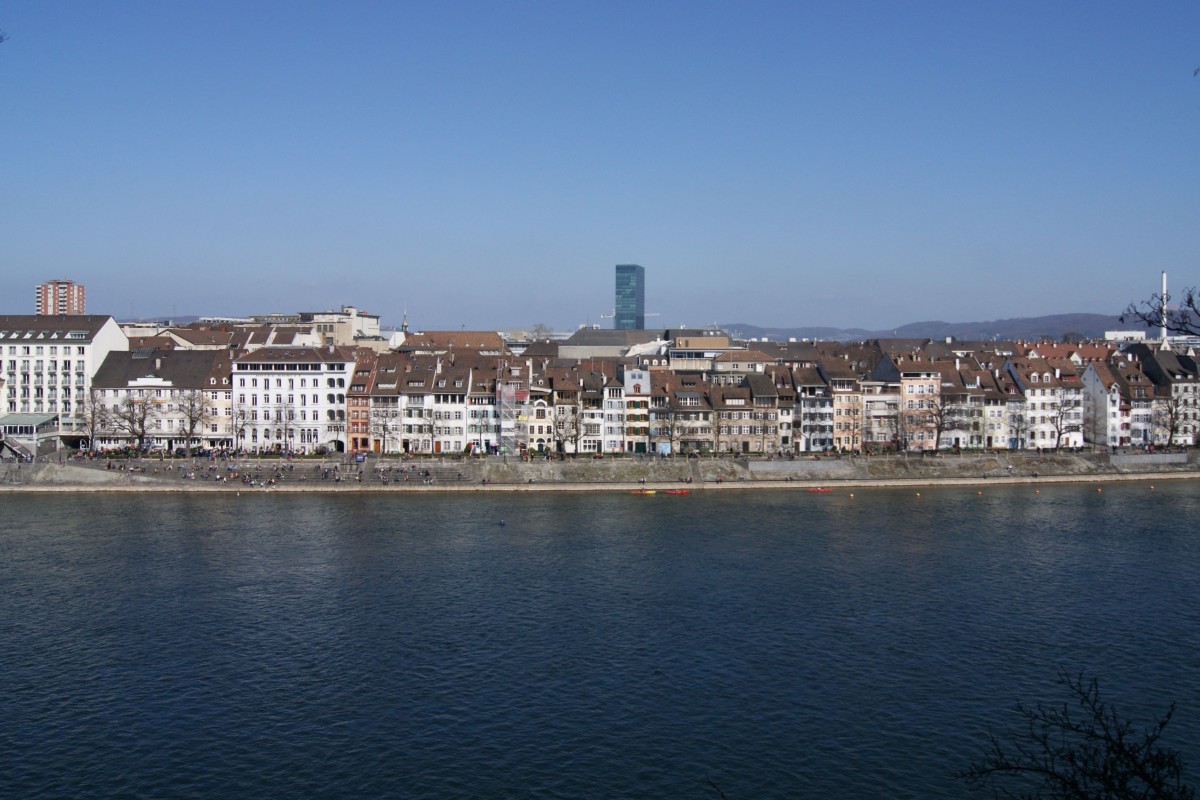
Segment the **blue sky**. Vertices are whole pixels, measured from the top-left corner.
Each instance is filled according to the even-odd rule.
[[[1161,269],[1179,286],[1196,284],[1200,212],[1200,2],[829,2],[109,3],[15,0],[0,7],[0,183],[0,313],[33,313],[33,285],[52,276],[86,283],[89,311],[125,317],[317,310],[348,304],[425,329],[597,324],[612,307],[615,263],[640,263],[647,268],[647,308],[663,326],[732,323],[889,327],[916,320],[968,321],[1064,312],[1113,313],[1156,290]]]

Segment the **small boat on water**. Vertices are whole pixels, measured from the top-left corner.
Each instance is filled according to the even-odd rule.
[[[656,493],[656,490],[650,489],[638,489],[630,491],[630,494],[639,495],[652,495]]]
[[[806,489],[810,493],[829,493],[832,491],[830,488],[820,487]]]
[[[662,493],[670,495],[688,495],[690,490],[686,489],[667,489]]]

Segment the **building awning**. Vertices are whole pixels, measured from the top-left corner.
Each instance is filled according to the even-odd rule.
[[[0,430],[6,430],[20,428],[37,429],[48,425],[56,426],[58,422],[58,414],[11,413],[0,418]]]

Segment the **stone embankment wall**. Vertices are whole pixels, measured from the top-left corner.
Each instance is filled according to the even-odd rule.
[[[155,489],[187,490],[228,488],[238,484],[185,478],[189,471],[220,476],[231,466],[263,481],[282,471],[276,488],[307,489],[385,488],[378,476],[382,468],[390,478],[387,487],[453,488],[512,487],[542,488],[688,484],[695,488],[702,486],[836,485],[843,482],[889,483],[1055,479],[1117,479],[1145,474],[1200,475],[1199,450],[1186,453],[1100,455],[1089,454],[944,454],[936,456],[809,457],[773,460],[720,459],[600,458],[523,461],[517,458],[403,460],[395,459],[368,459],[365,463],[297,461],[289,466],[275,459],[240,459],[236,462],[160,462],[152,461],[125,463],[125,469],[105,469],[105,462],[0,462],[0,489],[86,490]]]

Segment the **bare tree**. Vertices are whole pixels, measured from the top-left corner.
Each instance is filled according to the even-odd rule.
[[[1060,392],[1057,399],[1057,403],[1051,406],[1046,415],[1046,420],[1054,430],[1055,436],[1055,449],[1061,448],[1065,434],[1080,430],[1081,426],[1079,419],[1082,411],[1082,401],[1076,394],[1067,395]]]
[[[689,406],[688,410],[678,409],[673,412],[676,428],[675,439],[681,451],[687,443],[699,451],[700,442],[706,440],[711,443],[711,429],[707,411]],[[762,423],[763,431],[767,429],[767,420],[756,420]],[[671,452],[677,452],[674,445]]]
[[[1028,444],[1027,439],[1030,428],[1028,411],[1026,405],[1009,403],[1007,407],[1007,425],[1010,436],[1010,441],[1014,443],[1014,449],[1024,449]]]
[[[864,450],[868,453],[886,451],[896,446],[898,439],[898,427],[897,416],[900,412],[898,402],[870,397],[864,401],[864,416],[862,426],[862,438]]]
[[[774,408],[760,407],[755,410],[756,433],[759,437],[759,451],[766,455],[768,438],[774,443],[778,435],[776,418],[777,414]]]
[[[185,440],[186,453],[189,458],[192,454],[193,448],[193,440],[201,429],[213,420],[213,415],[207,403],[204,391],[199,389],[183,390],[177,401],[177,408],[181,418],[181,425]]]
[[[1151,727],[1141,731],[1101,699],[1097,681],[1061,674],[1057,683],[1067,690],[1070,700],[1059,705],[1014,706],[1022,721],[1020,728],[989,734],[988,755],[957,776],[976,788],[993,788],[995,797],[1061,800],[1195,800],[1196,790],[1183,782],[1183,764],[1179,753],[1159,743],[1175,709],[1174,703]]]
[[[714,401],[712,414],[713,424],[713,452],[719,455],[722,451],[723,435],[727,432],[729,411],[718,410]]]
[[[239,450],[244,449],[243,441],[250,420],[245,410],[239,409],[233,414],[232,418],[231,431],[233,439],[233,450]]]
[[[674,456],[677,451],[680,439],[683,432],[683,415],[668,402],[652,409],[651,421],[651,431],[659,440],[667,442],[670,455]]]
[[[1182,429],[1186,413],[1189,409],[1185,399],[1167,387],[1167,393],[1153,401],[1152,422],[1155,431],[1160,434],[1164,445],[1171,446]]]
[[[580,443],[585,431],[584,418],[578,403],[574,405],[556,404],[553,431],[553,435],[560,452],[565,452],[567,443],[571,445],[571,454],[575,457],[579,452]]]
[[[278,422],[282,425],[283,435],[283,440],[281,446],[281,452],[288,454],[292,453],[295,449],[296,411],[293,403],[285,403],[277,413]]]
[[[1186,336],[1200,336],[1200,291],[1195,287],[1189,287],[1184,290],[1178,304],[1172,304],[1172,296],[1168,293],[1156,293],[1146,300],[1130,304],[1119,317],[1121,322],[1131,321],[1140,323],[1150,329],[1164,326],[1168,332]]]
[[[914,434],[920,423],[920,417],[912,410],[897,407],[896,415],[887,420],[896,452],[907,452],[912,442]]]
[[[1085,442],[1090,442],[1094,451],[1096,446],[1108,445],[1108,427],[1107,409],[1108,395],[1103,393],[1102,398],[1098,403],[1089,393],[1085,398],[1083,409],[1084,422]]]
[[[79,404],[78,415],[83,423],[83,430],[87,437],[89,451],[95,452],[95,444],[99,434],[112,426],[112,420],[110,410],[100,401],[100,390],[92,388],[85,399]]]
[[[416,439],[409,439],[408,453],[417,454],[424,452],[423,445],[428,442],[432,453],[432,439],[434,431],[433,412],[423,406],[407,408],[404,420],[405,434],[415,435]]]
[[[388,454],[394,452],[390,442],[397,440],[401,428],[397,407],[393,405],[372,405],[368,411],[369,419],[369,431],[380,443],[380,449],[383,454]]]
[[[139,452],[144,450],[150,424],[157,416],[157,404],[148,398],[126,394],[112,414],[113,425],[116,429],[128,436],[134,446]]]
[[[926,410],[929,424],[933,428],[935,452],[940,446],[941,438],[945,433],[955,431],[966,430],[968,421],[965,409],[959,401],[959,396],[950,395],[945,393],[939,393],[930,401]]]

